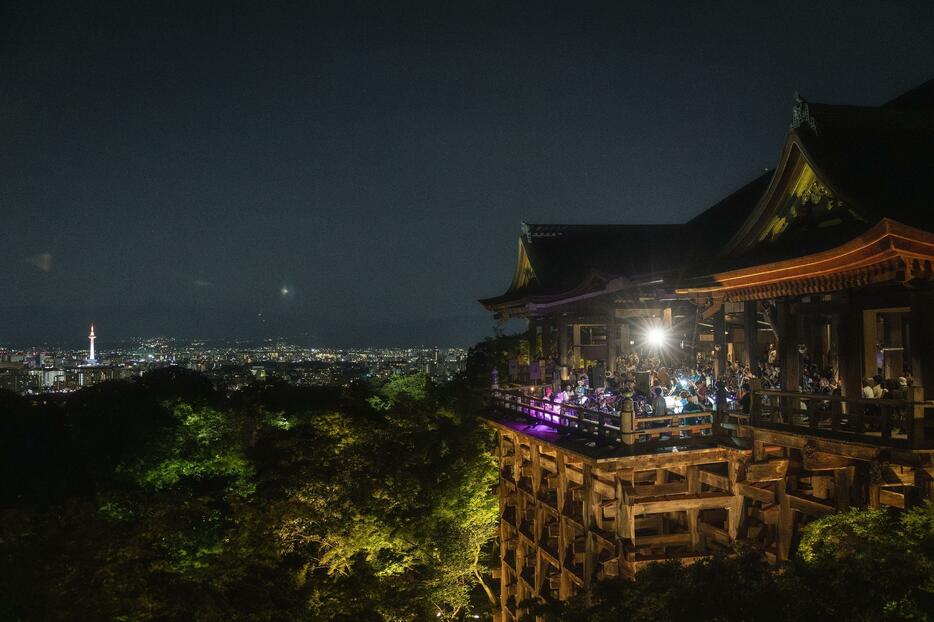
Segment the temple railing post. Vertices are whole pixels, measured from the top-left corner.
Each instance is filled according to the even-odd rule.
[[[629,445],[633,445],[635,441],[634,412],[634,404],[631,396],[626,396],[623,401],[620,412],[620,441],[624,444]]]

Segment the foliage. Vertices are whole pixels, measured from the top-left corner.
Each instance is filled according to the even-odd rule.
[[[28,620],[102,619],[125,620],[305,619],[328,620],[389,620],[458,619],[489,604],[480,583],[497,518],[490,436],[459,399],[460,387],[433,387],[424,376],[397,377],[378,387],[353,386],[343,391],[298,388],[272,382],[224,400],[197,376],[174,369],[131,382],[108,383],[80,393],[62,408],[0,395],[0,433],[6,454],[0,523],[0,575],[11,578],[0,583],[0,618]],[[44,448],[51,464],[69,468],[42,468]]]
[[[507,335],[499,334],[494,337],[490,337],[477,344],[469,350],[466,368],[466,374],[471,386],[482,387],[489,387],[492,379],[492,369],[497,369],[500,382],[505,382],[508,378],[509,360],[518,357],[523,349],[524,334]]]

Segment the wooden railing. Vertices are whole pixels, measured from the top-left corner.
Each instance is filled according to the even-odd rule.
[[[713,413],[709,411],[673,413],[662,416],[636,416],[631,407],[632,402],[624,402],[622,410],[607,412],[568,403],[557,403],[530,395],[520,389],[493,389],[492,399],[495,406],[504,410],[518,412],[553,427],[573,430],[600,438],[625,444],[650,443],[662,446],[683,444],[686,439],[712,435],[714,424]]]
[[[754,427],[782,430],[804,434],[894,447],[921,448],[934,447],[934,436],[929,428],[934,422],[934,403],[921,400],[920,387],[916,387],[911,400],[848,398],[838,396],[763,390],[754,390],[751,396],[749,424]]]

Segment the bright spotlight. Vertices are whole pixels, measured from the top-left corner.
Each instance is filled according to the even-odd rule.
[[[666,333],[664,329],[660,327],[653,327],[646,333],[647,341],[652,347],[659,348],[664,345],[666,337]]]

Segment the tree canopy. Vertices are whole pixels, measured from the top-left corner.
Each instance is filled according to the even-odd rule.
[[[488,547],[495,534],[497,514],[490,435],[450,388],[435,387],[423,376],[397,377],[382,385],[332,389],[301,389],[274,382],[252,388],[226,400],[199,377],[172,369],[132,382],[111,382],[79,393],[63,407],[41,406],[4,396],[0,425],[5,453],[0,569],[0,618],[28,620],[102,619],[123,620],[309,619],[324,620],[389,620],[456,619],[488,605],[481,578],[488,575]],[[56,468],[32,468],[49,460]]]

